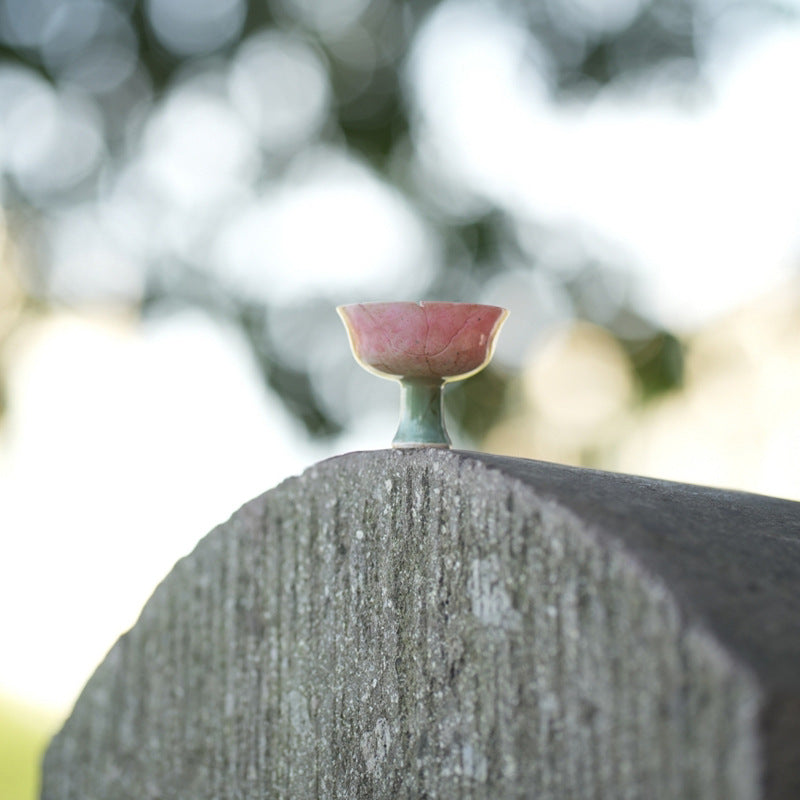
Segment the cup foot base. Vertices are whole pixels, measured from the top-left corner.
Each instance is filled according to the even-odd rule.
[[[428,448],[447,449],[451,449],[451,445],[446,443],[406,442],[408,443],[400,442],[392,442],[392,449],[413,449]]]

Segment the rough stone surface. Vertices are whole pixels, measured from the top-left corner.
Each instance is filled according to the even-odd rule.
[[[147,604],[136,626],[119,640],[90,681],[44,760],[43,800],[184,798],[226,800],[258,798],[718,798],[726,800],[800,798],[800,504],[770,498],[469,453],[427,451],[354,453],[324,462],[247,504],[178,563]]]

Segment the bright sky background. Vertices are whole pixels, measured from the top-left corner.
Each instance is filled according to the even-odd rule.
[[[10,382],[11,409],[0,435],[0,689],[35,703],[66,710],[92,669],[120,633],[130,626],[154,586],[203,534],[247,500],[323,457],[354,449],[388,446],[395,419],[366,416],[356,434],[323,446],[310,444],[278,402],[263,389],[247,348],[235,333],[194,312],[144,324],[110,311],[107,315],[58,314],[20,336],[12,355]],[[610,92],[587,106],[555,107],[547,100],[541,71],[520,69],[522,43],[517,29],[493,11],[470,3],[446,3],[433,15],[410,60],[410,76],[432,146],[467,185],[547,223],[573,224],[630,252],[644,301],[669,327],[690,330],[781,282],[797,265],[800,241],[800,105],[797,101],[800,29],[776,29],[707,63],[711,101],[694,109],[671,103],[657,85],[623,97]],[[395,192],[378,183],[365,167],[317,153],[297,166],[291,181],[255,199],[241,186],[263,110],[240,69],[244,59],[281,59],[293,47],[310,92],[308,105],[290,108],[283,123],[291,132],[299,114],[313,127],[327,96],[312,58],[299,44],[266,40],[242,53],[231,71],[235,111],[201,86],[183,87],[153,121],[141,157],[144,168],[121,176],[105,210],[78,209],[55,240],[63,250],[53,279],[73,287],[82,269],[114,259],[120,294],[138,290],[134,230],[147,231],[153,221],[133,215],[130,199],[147,183],[173,211],[160,218],[173,252],[209,244],[187,232],[188,199],[198,195],[196,160],[204,154],[225,152],[206,179],[214,186],[207,207],[192,205],[192,224],[202,231],[204,216],[223,202],[250,212],[231,217],[214,245],[211,267],[253,293],[273,289],[288,302],[322,281],[329,292],[376,293],[410,291],[435,253],[418,218]],[[308,271],[304,265],[325,263],[344,246],[358,250],[331,272]],[[320,236],[309,236],[308,209],[321,218]],[[40,86],[42,104],[56,101]],[[343,329],[337,346],[348,348]]]

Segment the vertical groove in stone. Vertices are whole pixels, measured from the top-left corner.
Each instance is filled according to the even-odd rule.
[[[463,456],[425,452],[362,454],[319,465],[252,502],[203,540],[157,589],[138,622],[101,665],[46,757],[43,800],[185,797],[200,800],[338,798],[657,798],[751,800],[760,796],[754,726],[760,704],[750,677],[678,609],[665,587],[645,574],[622,550],[596,536],[570,511],[542,499],[530,488]]]

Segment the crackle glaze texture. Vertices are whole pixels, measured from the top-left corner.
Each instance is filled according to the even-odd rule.
[[[252,501],[203,539],[155,591],[134,628],[119,640],[90,681],[44,760],[42,800],[246,800],[475,798],[740,800],[797,798],[797,761],[799,505],[784,501],[519,460],[427,449],[350,454],[322,463]]]
[[[426,378],[451,380],[464,378],[482,369],[491,359],[496,336],[508,312],[499,307],[476,304],[420,301],[416,302],[370,303],[342,306],[337,309],[346,325],[355,359],[368,370],[386,378]]]

